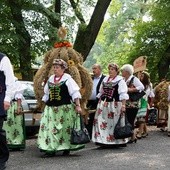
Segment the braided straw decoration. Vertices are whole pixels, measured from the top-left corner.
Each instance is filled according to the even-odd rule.
[[[53,73],[53,66],[52,64],[54,59],[62,59],[68,63],[68,68],[65,72],[69,73],[77,83],[79,86],[81,90],[80,91],[82,95],[82,98],[80,102],[84,114],[87,114],[86,107],[87,100],[89,99],[91,94],[92,88],[92,80],[90,75],[86,69],[82,66],[83,60],[82,56],[76,51],[73,48],[69,47],[62,47],[60,48],[53,48],[44,55],[44,65],[39,69],[34,77],[34,86],[36,98],[38,103],[38,107],[37,110],[42,110],[44,107],[44,105],[42,101],[41,100],[44,94],[42,84],[44,84]]]
[[[57,34],[60,39],[65,39],[67,34],[67,32],[66,28],[62,27],[61,26],[58,30]]]
[[[78,68],[75,66],[69,66],[68,68],[68,72],[76,82],[81,89],[82,85],[80,74]]]
[[[161,89],[160,90],[160,101],[158,103],[158,107],[163,110],[167,110],[168,108],[168,103],[169,105],[168,98],[168,87],[170,84],[170,82],[165,82]]]
[[[162,110],[167,110],[168,108],[168,103],[169,105],[168,98],[168,87],[170,84],[170,82],[166,81],[164,81],[160,83],[155,87],[155,97],[154,102],[155,106]]]

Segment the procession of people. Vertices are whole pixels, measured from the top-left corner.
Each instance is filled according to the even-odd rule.
[[[82,65],[81,58],[76,51],[66,48],[63,54],[70,54],[75,53],[72,57],[68,56],[67,61],[61,58],[58,50],[54,49],[53,53],[48,53],[48,61],[36,75],[34,82],[37,83],[36,94],[42,110],[42,114],[40,124],[37,141],[37,146],[42,154],[39,156],[44,158],[56,156],[56,152],[62,151],[62,155],[66,156],[70,155],[72,151],[78,150],[84,148],[86,143],[92,141],[96,146],[104,148],[125,147],[129,144],[135,144],[139,140],[148,136],[147,120],[150,109],[154,107],[158,110],[157,115],[157,126],[162,132],[167,131],[169,137],[170,135],[170,82],[167,80],[162,81],[154,88],[151,82],[149,73],[145,69],[136,71],[134,66],[130,64],[124,64],[121,68],[117,63],[113,62],[108,63],[107,68],[107,74],[103,75],[101,65],[96,63],[92,67],[93,72],[92,76]],[[24,120],[24,116],[21,105],[23,97],[22,93],[24,89],[18,81],[13,72],[12,66],[8,57],[4,54],[0,53],[0,104],[0,170],[5,169],[7,161],[9,157],[9,150],[22,150],[26,148],[25,143],[26,138],[25,133]],[[60,48],[65,47],[68,43],[60,47],[55,44],[55,48]],[[71,142],[74,136],[77,141]],[[76,125],[76,131],[72,132]],[[71,52],[67,50],[72,50]]]

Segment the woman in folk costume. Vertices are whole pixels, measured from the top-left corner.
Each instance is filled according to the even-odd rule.
[[[146,137],[148,134],[147,128],[146,121],[145,121],[148,108],[152,106],[153,99],[155,95],[154,95],[153,91],[152,84],[150,81],[150,77],[148,73],[144,71],[143,71],[140,76],[140,80],[143,84],[145,88],[144,90],[146,94],[141,98],[139,102],[140,102],[140,107],[137,114],[137,119],[139,126],[138,134],[135,136],[139,139],[143,138],[141,137]],[[150,103],[148,103],[148,98],[150,98]]]
[[[158,108],[158,116],[157,127],[160,127],[162,132],[166,131],[166,126],[168,126],[168,136],[170,136],[170,81],[166,80],[165,80],[161,82],[155,87],[154,91],[155,95],[154,102],[155,107]]]
[[[60,59],[54,59],[53,62],[54,75],[51,75],[46,84],[44,88],[44,95],[42,99],[46,105],[41,120],[39,132],[38,137],[38,146],[40,150],[46,153],[41,157],[48,157],[55,156],[56,151],[64,151],[62,155],[69,155],[70,151],[81,149],[85,146],[83,145],[70,145],[71,134],[71,130],[75,121],[80,122],[80,118],[77,114],[82,112],[80,105],[80,101],[81,95],[79,91],[80,89],[77,84],[69,74],[64,73],[67,68],[67,64],[64,60]],[[80,126],[80,124],[77,125]]]
[[[48,79],[53,73],[53,67],[52,69],[54,59],[61,59],[65,61],[68,65],[68,69],[64,72],[70,74],[72,78],[73,78],[80,88],[81,98],[80,104],[82,109],[82,113],[85,117],[86,122],[87,124],[88,113],[88,109],[86,108],[87,100],[90,98],[92,90],[93,84],[90,73],[89,72],[83,65],[83,56],[75,50],[74,51],[73,45],[66,39],[67,30],[61,26],[58,30],[58,38],[62,40],[58,42],[55,42],[53,47],[50,50],[45,53],[44,58],[44,63],[41,68],[37,71],[34,77],[34,84],[35,96],[37,100],[38,105],[36,110],[38,111],[36,112],[42,112],[43,109],[44,111],[44,103],[42,102],[42,98],[44,94],[43,87],[43,86]]]
[[[16,77],[15,83],[15,87],[16,91],[13,99],[9,110],[7,112],[7,120],[4,122],[3,127],[3,128],[6,132],[7,144],[9,148],[9,149],[13,150],[17,150],[24,149],[25,147],[25,130],[24,115],[21,113],[22,111],[21,103],[23,96],[22,94],[25,88],[22,85],[18,80]]]
[[[99,94],[96,96],[100,99],[97,106],[97,110],[94,119],[93,131],[92,136],[92,141],[96,143],[98,145],[106,146],[110,145],[111,146],[115,145],[120,146],[124,146],[128,141],[128,139],[115,139],[113,134],[114,132],[115,125],[116,125],[121,114],[122,118],[122,121],[121,119],[122,127],[125,123],[125,117],[124,113],[126,108],[125,107],[126,101],[128,98],[127,90],[127,86],[125,82],[122,77],[118,75],[119,73],[119,68],[117,64],[113,63],[112,63],[108,65],[108,67],[109,75],[104,78],[102,84],[101,83]]]
[[[122,76],[123,76],[128,87],[128,94],[142,91],[143,89],[144,91],[144,87],[142,83],[137,77],[133,76],[134,70],[133,66],[129,64],[126,64],[122,66],[121,70],[122,72]],[[134,124],[136,116],[138,111],[139,105],[139,101],[132,101],[129,99],[126,103],[126,112],[127,118],[130,124],[131,124],[133,128],[134,130]],[[136,135],[135,130],[131,138],[128,142],[129,143],[133,143],[135,142],[136,144],[137,138],[136,140]]]

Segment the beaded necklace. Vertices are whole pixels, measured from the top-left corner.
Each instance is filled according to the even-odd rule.
[[[54,83],[57,84],[58,84],[64,74],[62,74],[57,81],[56,77],[57,78],[55,74],[54,78]]]

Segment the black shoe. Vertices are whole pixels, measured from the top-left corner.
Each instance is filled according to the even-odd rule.
[[[65,156],[69,156],[70,155],[70,151],[68,150],[63,151],[63,154],[61,155]]]
[[[55,152],[51,152],[53,153],[45,153],[45,154],[41,156],[41,158],[45,158],[54,157],[55,156]]]
[[[19,148],[12,148],[8,150],[12,151],[21,151],[21,149]]]
[[[162,128],[161,126],[160,131],[164,132],[168,131],[163,127]]]
[[[142,133],[142,138],[144,138],[148,136],[148,133]]]
[[[129,144],[134,143],[138,142],[137,141],[136,137],[135,139],[130,139],[128,142]]]

